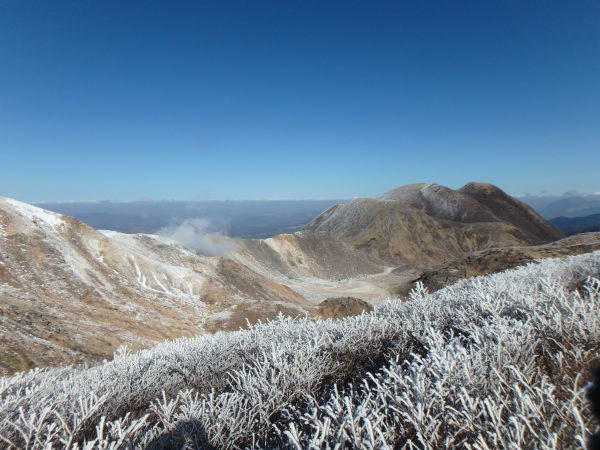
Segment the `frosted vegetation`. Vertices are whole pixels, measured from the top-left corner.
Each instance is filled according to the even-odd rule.
[[[337,321],[294,320],[283,318],[242,331],[172,341],[131,355],[120,351],[113,360],[97,367],[31,371],[0,380],[0,433],[3,445],[24,448],[70,447],[75,448],[195,448],[199,447],[374,448],[398,447],[415,448],[465,447],[479,449],[516,448],[567,448],[583,446],[588,434],[597,428],[583,393],[590,367],[598,362],[600,344],[600,252],[562,259],[549,259],[519,269],[463,281],[430,295],[419,287],[404,301],[390,300],[369,314]]]

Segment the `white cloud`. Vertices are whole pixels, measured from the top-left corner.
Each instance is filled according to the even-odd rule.
[[[212,230],[210,221],[203,218],[185,219],[180,225],[164,227],[158,231],[159,235],[172,239],[179,242],[184,246],[206,256],[222,256],[233,250],[237,247],[235,240],[226,236],[220,232]]]

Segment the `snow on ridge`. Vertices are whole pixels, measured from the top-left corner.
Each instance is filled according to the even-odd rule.
[[[100,233],[106,237],[111,238],[122,234],[124,234],[119,232],[111,230],[96,230]]]
[[[41,221],[53,227],[58,226],[64,223],[62,215],[25,203],[9,198],[4,197],[2,200],[9,205],[20,215],[32,221]]]
[[[140,233],[136,233],[132,234],[119,232],[111,230],[98,230],[98,232],[108,238],[119,242],[126,245],[130,248],[138,249],[143,248],[144,252],[148,250],[146,246],[140,246],[140,244],[137,240],[139,237],[152,239],[157,244],[167,245],[173,249],[187,255],[191,255],[201,257],[197,253],[187,248],[177,241],[167,237],[154,234]]]

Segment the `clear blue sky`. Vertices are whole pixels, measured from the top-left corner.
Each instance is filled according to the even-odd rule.
[[[423,181],[457,187],[470,180],[493,182],[512,194],[600,190],[600,1],[400,1],[388,2],[270,1],[45,1],[7,0],[0,2],[0,195],[31,201],[84,200],[334,198],[378,195],[401,184]]]

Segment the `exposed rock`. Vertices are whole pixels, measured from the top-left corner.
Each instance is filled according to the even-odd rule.
[[[339,298],[329,298],[320,303],[318,307],[318,316],[323,319],[337,319],[348,316],[360,315],[365,312],[369,312],[373,310],[373,306],[365,301],[354,297],[341,297]]]
[[[293,316],[313,314],[315,304],[335,293],[341,295],[361,289],[367,290],[366,299],[386,295],[388,290],[371,284],[370,275],[386,272],[382,262],[368,257],[347,244],[327,234],[307,234],[281,235],[270,239],[241,241],[236,250],[224,257],[206,257],[189,250],[173,240],[151,235],[130,235],[109,231],[97,231],[74,219],[13,200],[0,198],[0,313],[3,319],[0,324],[0,375],[37,366],[52,366],[85,362],[93,363],[110,357],[121,344],[136,349],[150,346],[162,340],[222,330],[234,330],[254,322],[274,317],[280,313]]]

